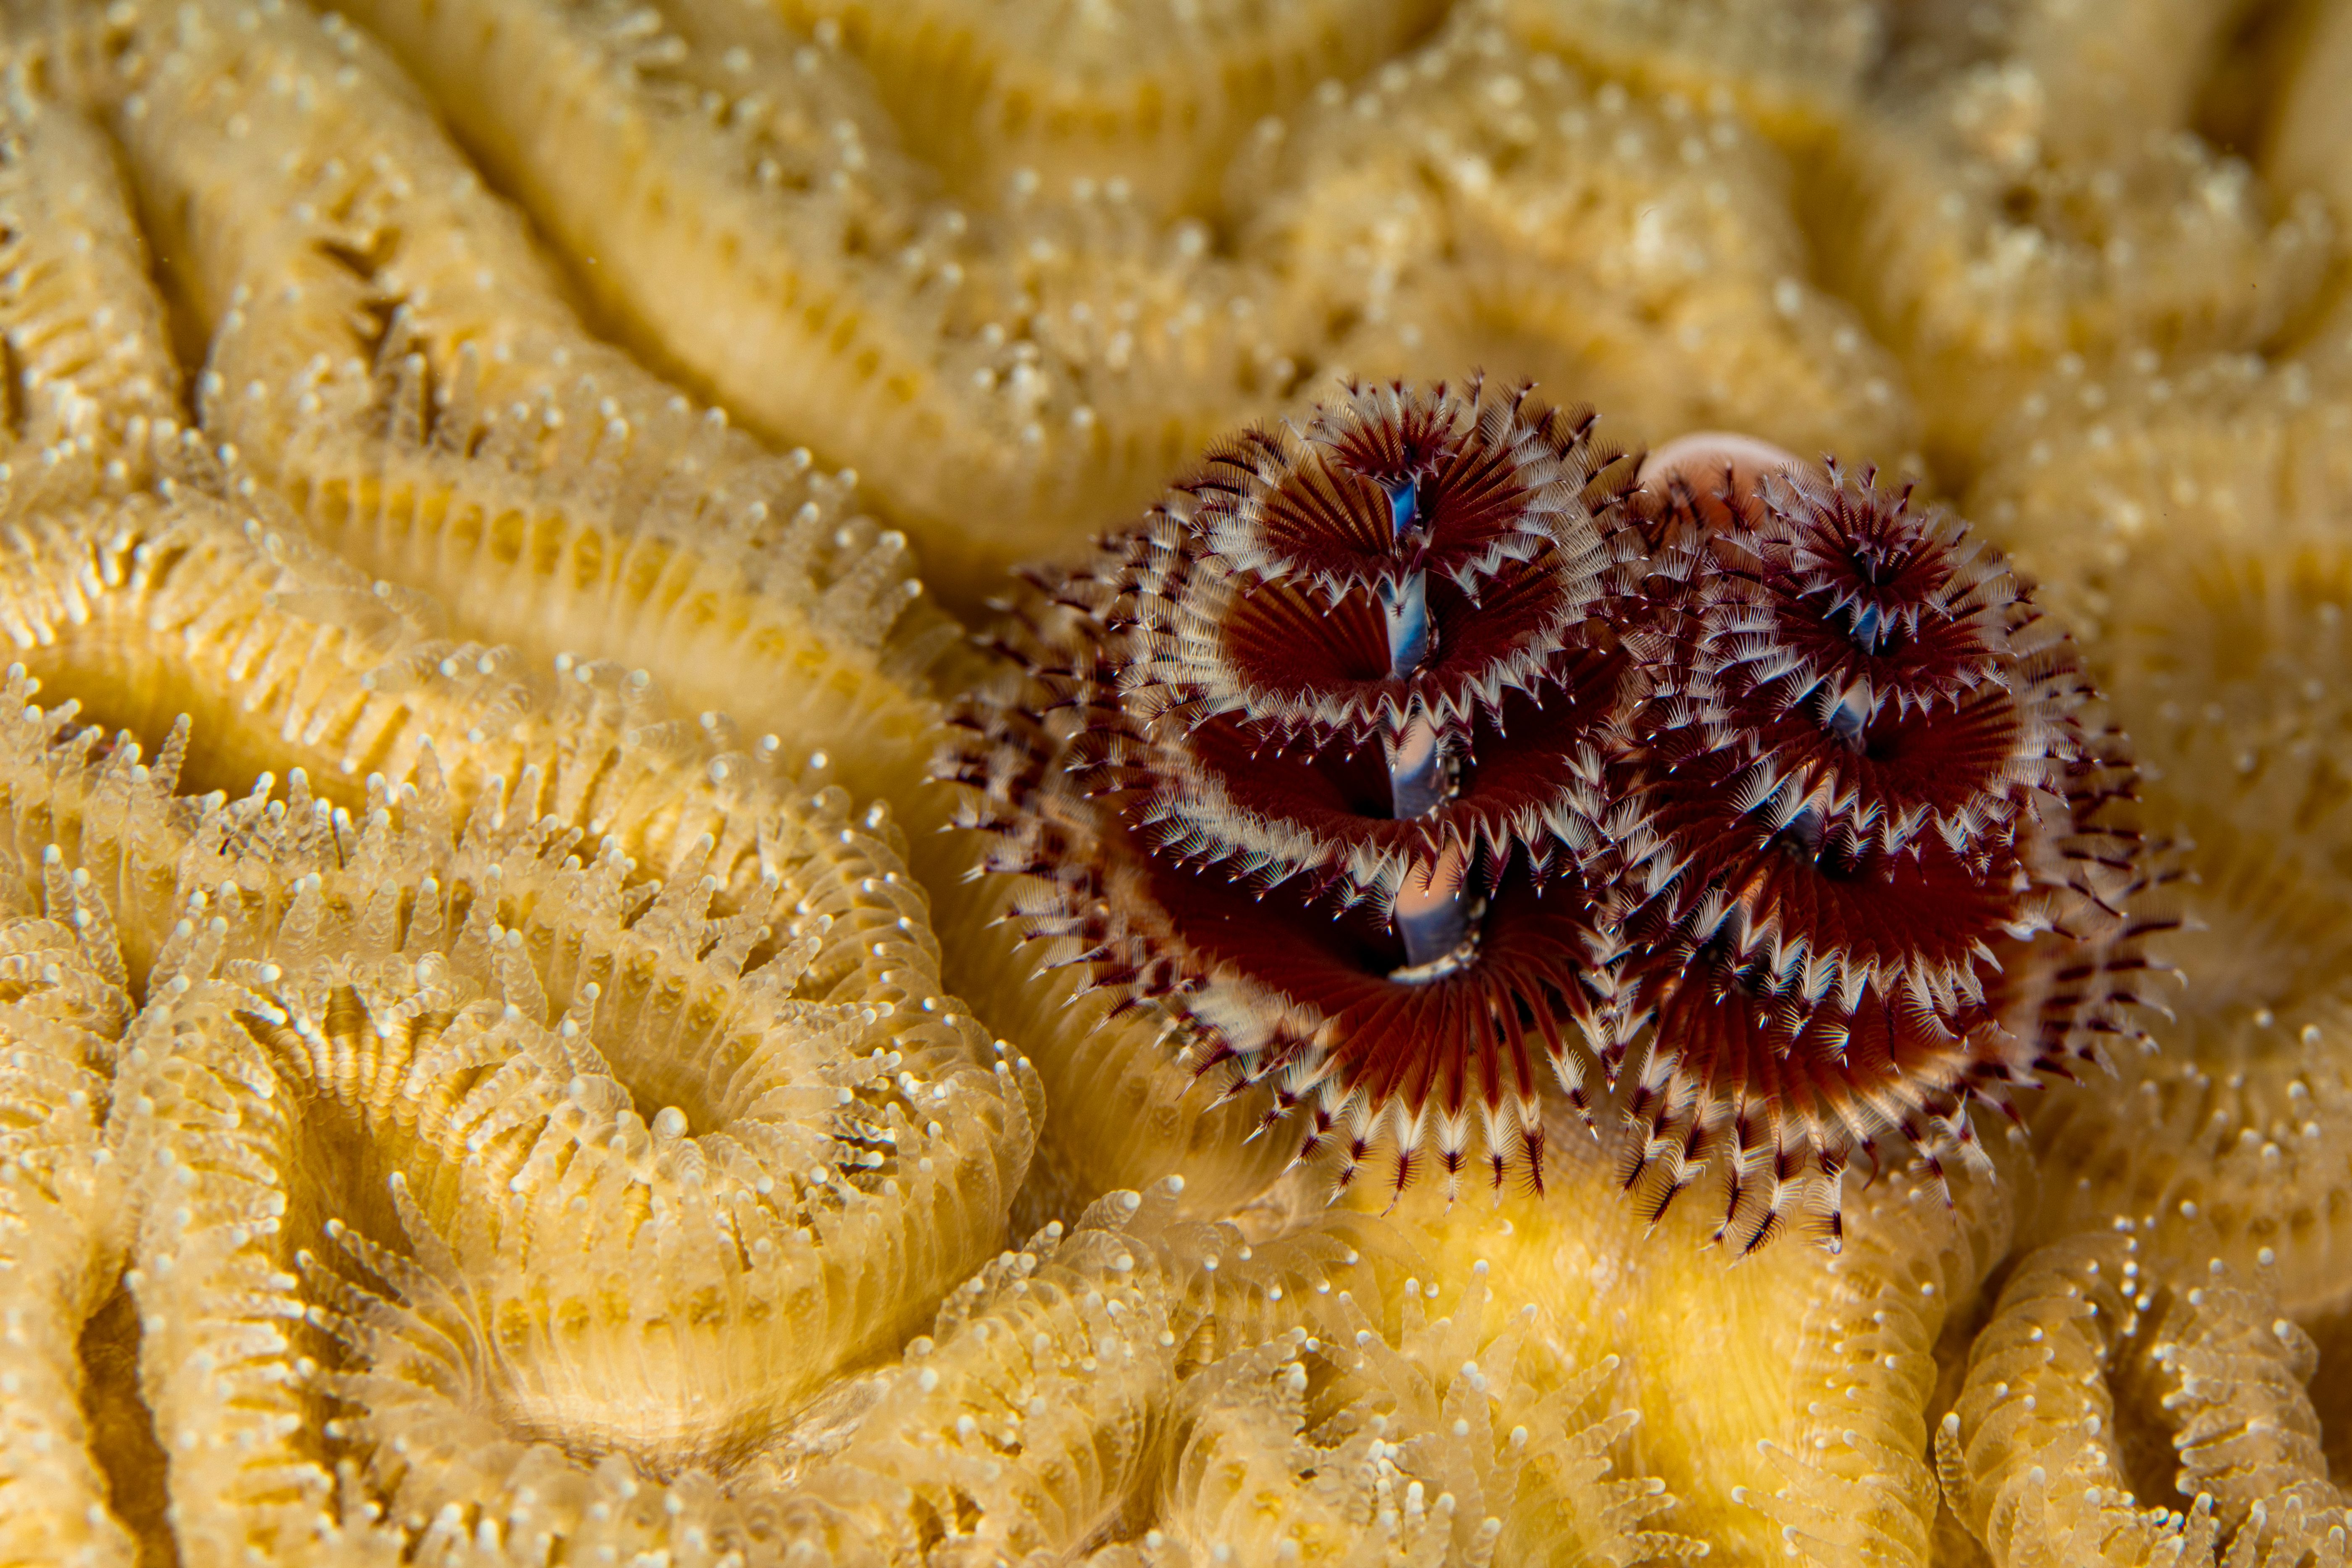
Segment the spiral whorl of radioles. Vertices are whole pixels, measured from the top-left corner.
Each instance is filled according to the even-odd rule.
[[[1354,389],[1299,428],[1255,428],[1220,446],[1134,530],[1106,541],[1086,567],[1030,582],[1000,639],[1023,673],[969,706],[944,772],[971,788],[964,820],[999,835],[991,867],[1023,874],[1015,913],[1091,981],[1172,1007],[1202,1069],[1273,1086],[1277,1114],[1300,1115],[1302,1158],[1336,1145],[1343,1184],[1385,1137],[1402,1186],[1433,1155],[1451,1176],[1480,1156],[1496,1183],[1514,1164],[1541,1182],[1543,1084],[1559,1081],[1581,1103],[1595,998],[1585,979],[1593,897],[1610,847],[1603,785],[1625,657],[1590,627],[1615,561],[1594,511],[1601,462],[1583,417],[1470,387]]]
[[[1319,412],[1304,433],[1255,429],[1218,450],[1134,540],[1119,619],[1130,629],[1118,681],[1130,726],[1110,727],[1075,764],[1134,797],[1161,853],[1265,883],[1295,879],[1391,914],[1414,963],[1439,963],[1469,936],[1465,889],[1492,886],[1517,862],[1539,880],[1600,844],[1596,724],[1614,667],[1585,648],[1582,624],[1601,595],[1608,551],[1584,498],[1593,460],[1583,419],[1529,406],[1524,395],[1488,400],[1474,385],[1465,395],[1374,388]]]
[[[1150,514],[1078,568],[1029,578],[996,639],[1016,671],[965,704],[941,773],[966,787],[963,821],[994,835],[989,868],[1014,874],[1013,917],[1094,985],[1171,1014],[1202,1071],[1274,1088],[1274,1119],[1300,1118],[1302,1159],[1334,1150],[1341,1185],[1384,1147],[1400,1187],[1428,1164],[1542,1182],[1547,1085],[1591,1117],[1604,1083],[1627,1124],[1625,1180],[1654,1215],[1708,1169],[1722,1180],[1722,1236],[1751,1248],[1806,1215],[1834,1237],[1840,1173],[1883,1141],[1905,1141],[1929,1163],[1976,1155],[1967,1112],[2129,1030],[2143,860],[2126,822],[2132,774],[2071,651],[1998,556],[1942,511],[1735,437],[1674,444],[1636,471],[1593,446],[1592,419],[1469,388],[1353,388],[1300,425],[1254,429],[1220,446]]]
[[[2003,559],[1953,517],[1839,470],[1706,462],[1703,455],[1648,476],[1635,504],[1646,549],[1641,643],[1646,691],[1629,729],[1617,787],[1638,811],[1608,917],[1625,940],[1614,1035],[1602,1051],[1612,1079],[1629,1059],[1627,1181],[1654,1212],[1709,1166],[1724,1175],[1725,1231],[1752,1248],[1882,1138],[1907,1141],[1932,1170],[1952,1156],[1981,1161],[1967,1115],[1970,1100],[2006,1107],[2010,1089],[2096,1052],[2100,1035],[2118,1031],[2154,915],[2130,913],[2147,880],[2127,814],[2133,777],[2119,737],[2090,723],[2095,694],[2066,637],[2041,615]],[[1833,1202],[1810,1207],[1834,1228]]]

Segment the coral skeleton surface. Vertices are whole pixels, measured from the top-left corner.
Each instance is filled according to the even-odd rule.
[[[2330,0],[41,0],[0,14],[0,1568],[518,1563],[677,1568],[1754,1563],[2352,1568],[2352,5]]]

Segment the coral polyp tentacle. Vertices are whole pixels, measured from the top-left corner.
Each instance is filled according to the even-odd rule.
[[[965,706],[940,772],[966,788],[961,820],[995,836],[989,869],[1017,876],[1010,909],[1025,935],[1128,1007],[1163,1009],[1202,1073],[1272,1090],[1258,1131],[1295,1119],[1299,1158],[1330,1159],[1342,1189],[1379,1160],[1398,1190],[1425,1170],[1543,1183],[1543,1099],[1562,1093],[1596,1130],[1604,1097],[1622,1124],[1621,1178],[1652,1222],[1702,1179],[1719,1187],[1719,1239],[1747,1251],[1801,1222],[1836,1237],[1841,1173],[1901,1145],[1939,1186],[1951,1163],[1983,1164],[1969,1112],[2128,1034],[2143,885],[2128,761],[2095,721],[2089,682],[1997,551],[1909,496],[1735,436],[1676,442],[1637,468],[1596,448],[1591,422],[1473,383],[1462,390],[1352,387],[1306,422],[1234,436],[1142,520],[1069,572],[1030,576],[996,639],[1012,669]]]

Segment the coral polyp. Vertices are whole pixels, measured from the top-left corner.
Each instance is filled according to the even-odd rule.
[[[1967,1112],[2130,1033],[2146,873],[2127,818],[2133,775],[2118,742],[2087,719],[2092,684],[2000,557],[1949,515],[1741,437],[1673,443],[1638,469],[1594,444],[1593,419],[1469,389],[1352,388],[1298,428],[1256,428],[1220,446],[1142,522],[1071,572],[1034,576],[998,641],[1020,670],[969,702],[941,771],[968,787],[963,820],[997,836],[990,868],[1017,874],[1013,917],[1093,986],[1167,1011],[1200,1071],[1274,1088],[1268,1124],[1298,1113],[1301,1160],[1335,1147],[1341,1187],[1383,1146],[1400,1189],[1426,1165],[1543,1185],[1542,1097],[1554,1085],[1596,1126],[1604,1090],[1626,1124],[1625,1178],[1652,1218],[1709,1168],[1723,1184],[1723,1235],[1752,1249],[1808,1206],[1834,1239],[1841,1172],[1895,1140],[1927,1161],[1978,1157]]]
[[[1034,580],[1003,638],[1022,672],[970,703],[943,772],[972,788],[965,821],[1000,834],[990,865],[1025,877],[1014,904],[1027,929],[1099,986],[1174,1009],[1201,1070],[1275,1087],[1273,1116],[1300,1113],[1303,1159],[1336,1145],[1343,1186],[1385,1139],[1402,1187],[1433,1152],[1450,1181],[1476,1159],[1498,1185],[1513,1166],[1542,1182],[1544,1082],[1585,1099],[1596,879],[1609,842],[1600,786],[1625,655],[1586,624],[1602,600],[1613,555],[1595,514],[1612,489],[1589,420],[1473,383],[1465,389],[1357,388],[1297,429],[1261,427],[1223,444],[1148,517],[1073,573]]]

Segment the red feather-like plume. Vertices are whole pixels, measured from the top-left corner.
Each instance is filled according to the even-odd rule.
[[[1835,1235],[1839,1173],[1890,1137],[1907,1143],[1934,1173],[1951,1157],[1980,1161],[1967,1113],[1971,1100],[2010,1110],[2009,1092],[2126,1032],[2142,940],[2161,920],[2135,908],[2147,880],[2128,817],[2133,775],[2121,738],[2093,722],[2095,693],[2070,643],[2038,611],[2005,561],[1954,517],[1830,466],[1817,473],[1790,461],[1769,468],[1696,465],[1651,476],[1635,500],[1648,559],[1640,611],[1646,685],[1612,788],[1639,809],[1604,917],[1626,940],[1606,1061],[1633,1127],[1624,1179],[1654,1215],[1707,1168],[1721,1176],[1722,1234],[1750,1249],[1809,1209]]]

